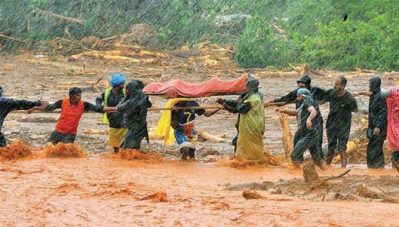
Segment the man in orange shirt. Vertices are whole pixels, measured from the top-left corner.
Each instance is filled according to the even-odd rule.
[[[54,131],[50,134],[49,142],[56,144],[61,142],[66,143],[74,143],[77,132],[77,129],[81,118],[84,112],[91,111],[93,112],[104,113],[107,108],[99,105],[94,105],[88,102],[82,101],[81,99],[82,89],[74,87],[69,90],[69,98],[61,100],[49,105],[45,109],[46,111],[50,111],[61,108],[61,113],[57,123]]]

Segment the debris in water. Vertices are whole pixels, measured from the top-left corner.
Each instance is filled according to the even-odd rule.
[[[167,194],[165,192],[159,191],[161,192],[157,192],[149,195],[142,198],[140,199],[143,200],[152,200],[154,202],[166,202],[168,201]]]
[[[161,158],[158,154],[152,153],[146,153],[139,151],[135,149],[124,149],[119,152],[119,155],[121,159],[132,160],[145,160],[160,161],[161,159]]]
[[[314,165],[313,161],[308,159],[307,161],[306,159],[303,169],[303,176],[305,180],[305,182],[310,183],[312,183],[320,181],[320,179],[315,169],[315,165]]]
[[[25,143],[21,141],[17,140],[5,147],[1,147],[0,150],[0,160],[3,159],[11,160],[16,159],[23,158],[32,155],[32,152],[30,146]]]
[[[47,157],[69,157],[78,158],[86,156],[82,148],[73,144],[69,144],[59,143],[57,145],[49,144],[44,147],[43,150],[45,153]]]
[[[367,187],[362,185],[362,186],[359,187],[357,191],[357,195],[365,198],[375,199],[379,199],[381,198],[380,194],[376,192],[371,190]]]

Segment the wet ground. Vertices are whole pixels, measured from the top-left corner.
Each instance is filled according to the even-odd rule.
[[[340,199],[339,195],[326,192],[324,196],[305,196],[301,171],[288,169],[286,164],[276,167],[271,166],[234,168],[222,163],[232,155],[233,147],[227,143],[198,142],[198,147],[209,147],[224,155],[214,158],[224,160],[217,162],[198,161],[186,163],[174,160],[174,155],[166,155],[163,161],[151,162],[122,160],[111,153],[111,148],[106,145],[107,136],[103,134],[108,128],[101,124],[101,114],[87,113],[82,118],[76,142],[88,153],[85,157],[64,159],[37,157],[29,157],[21,160],[0,162],[0,222],[2,226],[85,225],[115,226],[120,225],[200,226],[233,225],[284,226],[288,225],[319,226],[344,226],[363,225],[396,226],[399,207],[394,201],[382,202],[383,198]],[[92,86],[98,79],[107,78],[110,72],[122,72],[127,74],[129,79],[141,79],[146,82],[161,81],[178,78],[194,82],[202,81],[215,76],[225,79],[238,77],[246,72],[236,68],[211,68],[182,65],[177,61],[162,65],[112,63],[99,60],[69,61],[64,58],[36,59],[31,53],[17,56],[0,56],[0,70],[1,84],[7,97],[56,101],[66,96],[70,87],[77,86],[85,88],[83,99],[92,102],[100,92],[92,90]],[[353,169],[349,175],[331,182],[334,193],[357,195],[360,186],[364,186],[372,191],[385,194],[394,193],[397,186],[397,172],[390,169],[375,171],[365,169],[364,165],[350,165]],[[54,127],[58,115],[53,113],[28,115],[14,112],[6,120],[3,131],[8,139],[21,139],[35,146],[43,146]],[[294,89],[298,73],[254,69],[250,71],[260,78],[263,93],[266,101]],[[263,181],[284,182],[297,193],[290,194],[282,189],[282,194],[273,194],[264,190],[259,190],[262,199],[246,200],[242,195],[242,190],[232,191],[226,189],[226,185]],[[200,117],[197,121],[198,129],[220,136],[225,135],[228,141],[235,136],[235,115],[222,111],[210,118]],[[337,75],[346,75],[349,80],[348,89],[352,91],[367,89],[368,79],[373,73],[360,72],[340,73],[327,71],[320,75],[312,75],[312,85],[327,88],[331,88]],[[268,150],[275,154],[283,154],[280,122],[272,107],[266,110],[266,131],[264,140]],[[399,74],[387,73],[383,77],[384,86],[396,85]],[[150,112],[148,118],[149,128],[154,128],[161,113]],[[161,153],[166,151],[161,141],[151,141],[151,150]],[[339,175],[343,170],[333,168],[324,172],[318,172],[322,176]],[[166,101],[159,97],[150,97],[155,106],[162,106]],[[216,97],[199,99],[203,103],[213,103]],[[325,120],[328,113],[328,104],[321,107]],[[295,119],[291,118],[290,123],[292,130],[296,129]],[[348,185],[347,189],[336,186],[341,184]],[[355,114],[354,123],[362,115]],[[367,107],[367,98],[360,99]],[[356,130],[357,125],[353,124],[352,131]]]

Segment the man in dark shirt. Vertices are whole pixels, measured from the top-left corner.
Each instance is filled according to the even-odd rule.
[[[124,90],[125,76],[122,74],[112,74],[109,80],[112,87],[107,88],[102,94],[101,96],[96,98],[96,104],[99,105],[113,107],[117,106],[125,97]],[[113,147],[115,153],[119,153],[119,148],[128,130],[122,126],[123,117],[123,113],[119,112],[110,112],[104,114],[103,119],[103,123],[109,125],[109,145]]]
[[[134,80],[127,84],[125,89],[126,91],[126,96],[121,103],[114,107],[108,107],[113,108],[117,111],[123,113],[123,127],[127,128],[128,132],[123,141],[121,147],[127,149],[140,149],[141,145],[141,139],[146,138],[149,144],[149,139],[147,125],[147,109],[153,105],[149,100],[148,96],[141,91],[144,87],[144,83],[138,80]]]
[[[181,157],[182,160],[187,160],[188,158],[195,159],[195,152],[196,148],[193,142],[197,139],[198,133],[195,129],[195,122],[196,116],[200,116],[203,115],[207,117],[211,116],[219,110],[208,112],[201,108],[200,107],[199,103],[193,100],[184,100],[175,104],[171,111],[171,126],[174,130],[175,138],[180,147]]]
[[[381,92],[381,77],[372,77],[369,81],[369,87],[371,94],[369,102],[369,114],[368,133],[369,143],[367,149],[367,164],[369,168],[384,168],[384,161],[383,144],[386,138],[387,134],[387,107],[385,97]]]
[[[7,145],[6,140],[2,132],[1,131],[4,121],[6,117],[11,111],[16,110],[27,110],[37,106],[41,106],[45,107],[49,103],[44,101],[39,100],[37,101],[19,100],[7,98],[3,97],[3,89],[1,85],[0,87],[0,147],[4,147]]]
[[[304,160],[303,155],[305,151],[309,149],[310,153],[315,164],[319,166],[323,170],[325,169],[325,165],[320,155],[321,152],[319,151],[318,140],[313,138],[318,138],[318,130],[314,127],[316,120],[317,112],[315,107],[314,107],[312,95],[311,95],[310,91],[305,88],[300,88],[297,92],[298,108],[293,111],[281,109],[277,109],[278,112],[287,114],[292,116],[296,116],[298,124],[298,129],[295,134],[294,139],[294,149],[291,154],[291,158],[294,165],[298,168],[302,164]]]
[[[317,112],[317,114],[314,127],[318,132],[319,137],[318,138],[318,144],[320,153],[320,157],[324,157],[322,150],[323,130],[323,121],[322,116],[319,109],[319,105],[323,100],[325,92],[324,90],[320,88],[315,86],[311,86],[311,80],[310,76],[305,74],[297,80],[297,82],[298,88],[295,89],[287,94],[287,95],[280,97],[268,102],[269,103],[281,103],[279,102],[286,103],[282,105],[291,103],[295,103],[297,108],[299,107],[299,103],[297,99],[297,93],[298,89],[303,88],[305,88],[309,90],[314,100],[313,105]]]
[[[358,109],[356,101],[350,92],[348,92],[345,88],[347,84],[347,79],[344,77],[339,77],[336,81],[333,89],[327,90],[323,101],[330,103],[330,111],[328,116],[326,125],[328,141],[328,151],[327,155],[326,160],[327,165],[331,165],[332,160],[334,157],[334,153],[338,144],[338,151],[341,157],[341,167],[346,169],[347,161],[347,154],[346,156],[347,143],[349,139],[351,124],[352,116],[352,112],[357,112]]]
[[[82,89],[74,87],[69,90],[69,98],[63,99],[49,105],[45,108],[34,108],[37,109],[43,109],[46,111],[51,111],[57,109],[61,109],[60,117],[57,122],[55,130],[50,134],[49,142],[56,144],[61,142],[66,143],[74,143],[77,132],[77,129],[81,118],[84,112],[93,111],[93,112],[104,113],[104,107],[98,105],[94,105],[88,102],[82,101],[81,99]]]

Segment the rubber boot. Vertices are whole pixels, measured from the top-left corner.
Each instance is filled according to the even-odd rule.
[[[195,149],[193,148],[189,148],[189,152],[188,155],[190,159],[195,160]]]
[[[327,153],[326,158],[326,164],[330,166],[334,157],[334,151],[330,151],[330,149]]]
[[[392,154],[392,167],[396,169],[399,173],[399,151],[394,151]]]
[[[189,153],[189,148],[187,147],[182,147],[180,150],[181,154],[180,159],[183,160],[187,160]]]
[[[346,150],[344,150],[340,152],[341,163],[341,167],[344,168],[346,168],[347,164],[347,155]]]

